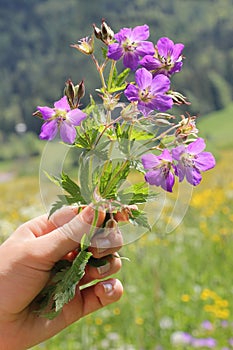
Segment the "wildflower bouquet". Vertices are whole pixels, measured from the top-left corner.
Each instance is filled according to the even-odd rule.
[[[99,104],[90,94],[90,101],[85,107],[80,103],[85,93],[84,80],[76,85],[69,79],[65,84],[64,96],[54,103],[53,107],[39,106],[34,114],[44,120],[39,137],[43,140],[52,141],[59,131],[62,142],[77,151],[78,177],[75,181],[67,174],[63,172],[60,177],[49,175],[50,179],[65,191],[52,206],[50,214],[65,205],[76,205],[82,208],[87,205],[91,205],[95,208],[97,221],[97,214],[100,209],[106,212],[105,229],[118,229],[117,214],[123,216],[128,223],[150,230],[150,226],[147,216],[143,209],[143,205],[154,198],[156,194],[152,189],[160,186],[165,191],[172,192],[176,178],[180,183],[185,179],[194,187],[201,182],[202,172],[214,168],[215,160],[212,154],[204,151],[206,142],[197,136],[198,132],[195,122],[195,117],[190,115],[177,117],[166,112],[176,105],[189,104],[185,96],[171,88],[170,80],[174,74],[182,71],[184,44],[174,42],[166,37],[160,38],[156,44],[148,40],[149,36],[149,26],[145,25],[121,29],[116,35],[103,19],[100,29],[94,24],[93,34],[80,40],[77,44],[70,45],[91,59],[99,75],[101,86],[97,89]],[[86,264],[94,262],[88,249],[94,230],[84,236],[73,262],[59,262],[55,268],[52,282],[40,294],[40,312],[44,311],[50,305],[51,307],[46,315],[51,318],[55,317],[74,296],[76,286],[84,274]],[[128,178],[135,173],[141,174],[142,181],[129,184]],[[96,45],[98,41],[101,47],[101,52]],[[96,223],[95,219],[92,224],[94,229]]]

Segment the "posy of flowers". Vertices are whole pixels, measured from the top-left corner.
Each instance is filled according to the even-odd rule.
[[[85,84],[83,80],[76,86],[70,79],[65,83],[64,96],[54,103],[54,107],[38,106],[34,115],[39,116],[44,121],[40,134],[40,139],[51,141],[60,133],[61,140],[70,147],[77,151],[78,179],[72,180],[68,174],[62,173],[60,177],[49,175],[51,180],[61,187],[65,194],[59,196],[57,202],[52,205],[50,214],[65,205],[77,205],[81,208],[86,205],[93,205],[97,213],[100,207],[106,211],[105,229],[118,229],[117,214],[127,215],[127,219],[130,223],[150,229],[146,214],[140,207],[155,197],[150,188],[159,187],[171,193],[176,180],[181,182],[185,179],[193,186],[197,186],[201,181],[203,172],[215,167],[215,160],[211,152],[205,152],[205,140],[197,136],[196,116],[182,115],[177,117],[167,112],[175,105],[189,104],[185,96],[171,89],[170,78],[182,70],[184,44],[176,43],[166,37],[162,37],[155,43],[148,40],[150,34],[148,25],[141,25],[134,28],[122,28],[116,35],[103,19],[100,29],[94,24],[93,34],[80,40],[77,44],[71,46],[87,56],[95,66],[99,75],[101,86],[96,90],[98,95],[95,100],[91,94],[89,105],[83,106],[81,101],[85,93]],[[101,261],[95,262],[88,250],[94,230],[84,236],[73,262],[61,261],[55,266],[50,284],[41,292],[37,299],[40,312],[44,312],[47,317],[53,318],[60,312],[65,303],[69,302],[74,296],[76,286],[85,273],[85,266],[89,263],[106,263]],[[124,186],[130,174],[135,172],[143,174],[143,181]]]

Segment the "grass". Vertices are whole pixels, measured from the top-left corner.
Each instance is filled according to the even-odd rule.
[[[160,210],[162,205],[161,215],[152,232],[144,234],[141,238],[123,247],[121,254],[129,258],[130,262],[124,260],[121,272],[116,276],[123,281],[125,291],[123,297],[119,302],[84,318],[48,341],[34,347],[33,350],[79,350],[83,349],[100,350],[108,349],[115,350],[190,350],[198,348],[203,350],[210,348],[221,350],[233,349],[233,290],[232,281],[233,261],[232,257],[233,245],[233,216],[232,203],[233,193],[232,164],[231,160],[233,156],[231,131],[233,130],[233,121],[230,117],[233,111],[233,104],[224,111],[215,113],[200,120],[201,136],[207,137],[208,148],[215,153],[218,159],[216,168],[204,174],[202,184],[193,191],[187,212],[183,219],[173,232],[166,234],[166,227],[177,197],[178,191],[168,196],[166,202],[158,201],[154,210]],[[0,233],[9,232],[21,222],[40,213],[45,209],[41,205],[38,177],[27,176],[18,178],[0,185],[2,196]],[[191,336],[192,344],[186,342]]]

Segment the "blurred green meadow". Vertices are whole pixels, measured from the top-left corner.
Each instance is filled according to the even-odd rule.
[[[160,216],[153,228],[152,232],[146,233],[140,238],[122,248],[121,255],[128,257],[130,261],[123,260],[122,271],[116,275],[123,283],[125,291],[120,301],[86,317],[51,339],[33,348],[33,350],[79,350],[83,349],[100,350],[106,349],[117,350],[170,350],[209,349],[226,350],[233,349],[233,175],[233,143],[232,139],[233,121],[233,103],[225,110],[200,118],[201,136],[206,138],[208,145],[207,149],[215,154],[217,161],[216,168],[204,174],[202,184],[193,190],[186,214],[182,211],[179,225],[174,222],[174,230],[167,232],[166,228],[176,201],[179,188],[172,194],[167,195],[166,201],[161,204],[159,198],[157,205],[159,211],[163,205]],[[15,172],[16,166],[8,162],[0,166],[0,188],[1,194],[0,213],[1,217],[0,228],[0,236],[3,241],[20,223],[46,211],[41,199],[38,177],[39,157],[19,162],[20,173]],[[31,169],[25,172],[25,167]]]

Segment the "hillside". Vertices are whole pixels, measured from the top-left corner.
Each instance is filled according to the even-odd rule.
[[[233,129],[233,102],[226,107],[226,108],[219,111],[214,112],[200,118],[198,124],[200,131],[200,136],[202,136],[207,140],[208,148],[218,152],[224,150],[233,148],[233,139],[232,135]]]

